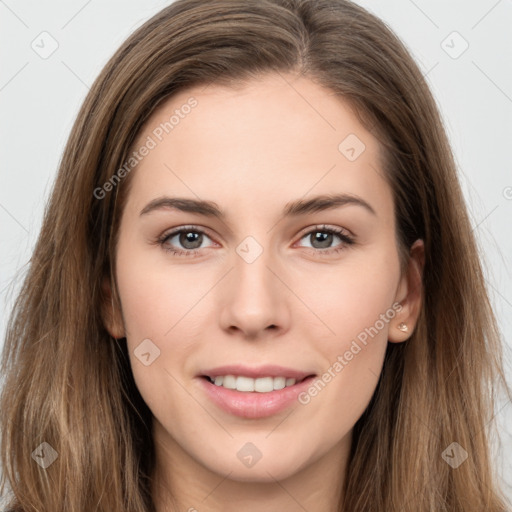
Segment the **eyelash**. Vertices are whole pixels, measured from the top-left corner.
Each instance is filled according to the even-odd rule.
[[[336,254],[344,250],[349,246],[355,243],[354,238],[346,234],[346,233],[343,229],[332,227],[328,227],[325,225],[318,225],[302,235],[299,239],[300,240],[307,236],[318,232],[330,234],[333,234],[339,237],[343,243],[336,248],[328,248],[324,250],[312,248],[308,248],[317,254],[326,255]],[[200,250],[201,249],[181,250],[173,249],[166,245],[166,242],[173,237],[182,233],[190,233],[190,232],[207,235],[210,238],[206,232],[198,227],[193,225],[189,226],[184,226],[169,233],[166,233],[157,239],[157,243],[160,244],[163,250],[176,256],[195,257]]]

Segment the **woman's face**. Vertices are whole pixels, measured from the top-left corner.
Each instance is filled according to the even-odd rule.
[[[304,78],[271,74],[237,89],[213,85],[184,90],[163,104],[152,116],[137,140],[138,159],[120,226],[116,273],[123,321],[110,327],[114,336],[126,336],[133,373],[139,391],[154,415],[154,436],[158,454],[180,464],[189,464],[240,481],[281,480],[324,460],[337,471],[348,452],[352,428],[369,403],[380,375],[387,342],[402,342],[410,335],[397,327],[402,321],[414,328],[410,279],[400,273],[391,189],[382,174],[377,139],[364,128],[348,105],[329,91]]]

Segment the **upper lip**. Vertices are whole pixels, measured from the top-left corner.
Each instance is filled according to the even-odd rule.
[[[314,372],[302,371],[277,365],[263,365],[255,367],[251,367],[239,364],[237,365],[226,365],[210,369],[200,373],[201,376],[214,377],[227,375],[244,376],[253,378],[266,377],[278,377],[293,378],[299,381],[311,375],[314,375]]]

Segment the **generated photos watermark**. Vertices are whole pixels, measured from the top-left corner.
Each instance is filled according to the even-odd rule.
[[[122,166],[101,186],[94,189],[93,194],[95,198],[100,200],[104,198],[108,192],[114,190],[118,183],[136,167],[163,139],[167,135],[188,115],[198,105],[198,101],[194,97],[190,97],[187,101],[174,111],[174,114],[170,116],[168,120],[161,123],[152,130],[152,134],[148,135],[144,143],[128,157]]]
[[[360,332],[352,341],[350,347],[342,355],[338,355],[335,362],[320,376],[316,378],[306,391],[301,392],[298,396],[298,400],[302,405],[306,405],[310,403],[313,397],[317,396],[326,386],[332,379],[336,377],[363,348],[367,346],[370,337],[372,340],[403,308],[400,303],[395,302],[386,312],[381,314],[374,324]]]

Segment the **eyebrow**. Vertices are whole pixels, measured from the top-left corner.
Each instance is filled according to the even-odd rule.
[[[293,217],[311,213],[333,209],[348,205],[353,205],[362,207],[374,215],[377,215],[375,211],[370,204],[358,196],[349,194],[328,194],[316,196],[306,200],[300,199],[286,204],[283,210],[283,217]],[[226,215],[215,202],[211,201],[186,198],[172,197],[164,196],[153,200],[146,205],[140,213],[140,216],[147,214],[156,210],[175,209],[180,211],[194,213],[209,217],[214,217],[224,221],[226,219]]]

